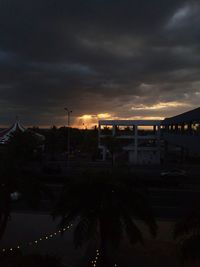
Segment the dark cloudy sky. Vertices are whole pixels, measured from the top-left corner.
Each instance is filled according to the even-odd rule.
[[[0,125],[9,124],[18,114],[25,125],[61,125],[65,123],[64,110],[65,106],[73,110],[73,123],[87,123],[90,114],[94,120],[96,114],[101,114],[98,118],[146,118],[170,116],[190,109],[199,106],[200,100],[200,1],[167,0],[35,0],[0,0]]]

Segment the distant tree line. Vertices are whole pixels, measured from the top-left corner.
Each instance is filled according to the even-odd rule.
[[[70,128],[70,154],[86,153],[95,158],[98,152],[98,131],[96,128],[92,129],[84,129]],[[58,128],[55,126],[51,127],[53,128],[48,129],[32,128],[32,130],[45,136],[45,152],[51,154],[53,158],[57,154],[62,153],[66,153],[68,150],[68,128],[66,127],[62,127]]]

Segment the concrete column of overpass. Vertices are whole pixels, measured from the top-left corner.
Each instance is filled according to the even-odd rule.
[[[103,156],[103,161],[106,161],[106,147],[104,146],[102,150]]]
[[[134,138],[135,142],[134,147],[134,160],[135,162],[133,163],[137,164],[138,160],[138,127],[139,126],[135,125],[135,129]]]
[[[116,134],[116,126],[114,124],[112,127],[112,136],[114,137]]]
[[[153,126],[153,132],[155,136],[156,133],[156,125]]]
[[[181,133],[184,134],[184,123],[182,123],[181,126]]]
[[[157,127],[157,135],[158,141],[160,141],[161,131],[161,126],[159,124]]]
[[[191,136],[192,132],[192,122],[189,122],[188,125],[188,134],[190,134]]]
[[[98,142],[99,146],[101,142],[101,137],[100,139],[101,133],[101,125],[99,122],[98,129]],[[107,147],[103,146],[102,151],[102,160],[105,161],[106,159],[106,148]]]
[[[100,146],[100,142],[101,128],[101,124],[99,122],[98,129],[98,143]]]

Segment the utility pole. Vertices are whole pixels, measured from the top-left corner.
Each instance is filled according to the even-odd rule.
[[[67,125],[68,127],[68,136],[67,140],[68,148],[68,170],[70,167],[70,116],[72,112],[72,111],[67,108],[64,108],[67,113],[68,121]]]

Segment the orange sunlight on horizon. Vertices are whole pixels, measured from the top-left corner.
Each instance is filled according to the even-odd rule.
[[[108,113],[102,113],[100,114],[85,114],[76,118],[74,122],[71,126],[74,128],[85,129],[90,129],[96,126],[98,126],[98,121],[101,120],[163,120],[164,118],[164,117],[146,116],[147,117],[141,116],[135,116],[127,118],[122,117],[118,117],[114,115],[112,115]]]
[[[85,129],[90,129],[94,127],[94,126],[98,126],[98,121],[101,120],[162,120],[167,116],[156,116],[140,115],[128,117],[118,116],[113,112],[113,113],[106,112],[104,113],[98,113],[90,114],[90,113],[79,115],[81,116],[74,116],[72,112],[71,124],[70,126],[74,128]],[[128,107],[130,113],[131,110],[133,114],[134,111],[140,112],[145,111],[144,114],[149,110],[149,111],[156,110],[161,112],[162,110],[162,115],[172,111],[173,109],[175,112],[177,107],[182,108],[188,109],[189,107],[192,108],[187,102],[182,102],[172,101],[164,102],[160,101],[160,102],[152,104],[147,105],[143,104],[136,104]],[[64,116],[55,116],[54,118],[56,127],[60,127],[67,126],[67,120],[66,115],[62,115]],[[47,125],[44,124],[40,125],[35,125],[36,127],[39,126],[39,128],[45,128],[47,129],[52,127],[52,125]],[[32,127],[34,127],[34,125],[26,124],[23,123],[23,119],[19,121],[27,128]],[[11,123],[7,125],[0,125],[0,128],[3,129],[10,127],[13,123]]]
[[[100,113],[98,114],[85,114],[76,118],[72,124],[72,127],[77,128],[83,129],[90,128],[91,128],[98,124],[98,121],[101,119],[112,119],[112,115],[108,113]]]

